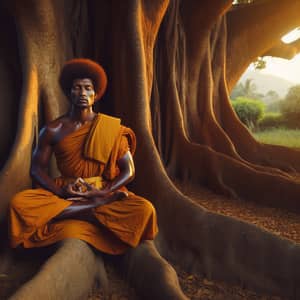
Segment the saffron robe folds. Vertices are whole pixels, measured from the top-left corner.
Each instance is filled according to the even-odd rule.
[[[97,220],[97,225],[82,220],[70,219],[56,221],[52,220],[73,202],[61,198],[49,191],[41,188],[26,190],[16,194],[12,199],[10,208],[11,228],[11,242],[12,248],[22,244],[25,248],[46,246],[67,238],[77,238],[87,242],[99,250],[109,254],[121,254],[129,247],[136,247],[143,239],[153,239],[158,231],[155,210],[149,201],[130,192],[128,197],[93,209],[93,213]],[[105,163],[90,158],[86,158],[83,153],[86,142],[93,125],[87,124],[76,131],[66,136],[53,147],[61,177],[54,179],[57,185],[62,186],[78,177],[86,178],[98,176],[102,176],[108,180],[113,180],[119,171],[115,162],[128,151],[130,145],[132,152],[135,147],[135,138],[133,132],[128,128],[121,125],[109,156],[109,160]],[[101,126],[101,121],[97,118],[98,126]],[[105,132],[109,135],[109,128]]]

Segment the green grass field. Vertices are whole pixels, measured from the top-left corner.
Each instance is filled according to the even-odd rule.
[[[271,129],[273,130],[269,130],[258,132],[253,133],[254,136],[258,141],[269,144],[280,145],[296,148],[300,148],[300,130],[282,129]]]

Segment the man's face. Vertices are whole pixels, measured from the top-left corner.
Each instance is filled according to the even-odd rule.
[[[93,105],[95,100],[95,96],[96,96],[92,80],[88,78],[78,79],[73,79],[73,83],[70,96],[72,104],[78,107],[84,108],[89,107]]]

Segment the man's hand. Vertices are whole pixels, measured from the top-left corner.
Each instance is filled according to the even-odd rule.
[[[108,187],[101,190],[96,188],[92,185],[85,182],[82,178],[78,178],[74,183],[70,183],[63,188],[66,195],[65,199],[71,201],[83,201],[92,200],[97,202],[101,205],[111,202],[115,201],[128,196],[126,192],[118,190],[114,192],[111,192]]]
[[[64,198],[79,197],[79,196],[81,197],[82,196],[78,194],[81,192],[77,189],[76,184],[75,182],[71,183],[70,183],[62,187],[63,192],[64,196]]]
[[[65,196],[64,198],[76,198],[81,197],[89,198],[93,197],[98,196],[98,189],[84,181],[83,179],[79,177],[73,182],[68,184],[62,188]]]

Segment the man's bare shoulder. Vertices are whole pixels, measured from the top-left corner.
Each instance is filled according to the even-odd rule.
[[[64,115],[50,122],[43,127],[40,132],[40,138],[43,140],[47,141],[48,143],[52,143],[56,141],[57,137],[57,135],[58,137],[67,125],[68,127],[68,125],[70,121],[69,117],[66,115]]]
[[[50,122],[44,126],[45,130],[52,132],[52,131],[56,131],[69,124],[70,120],[70,119],[67,115],[63,115]]]

